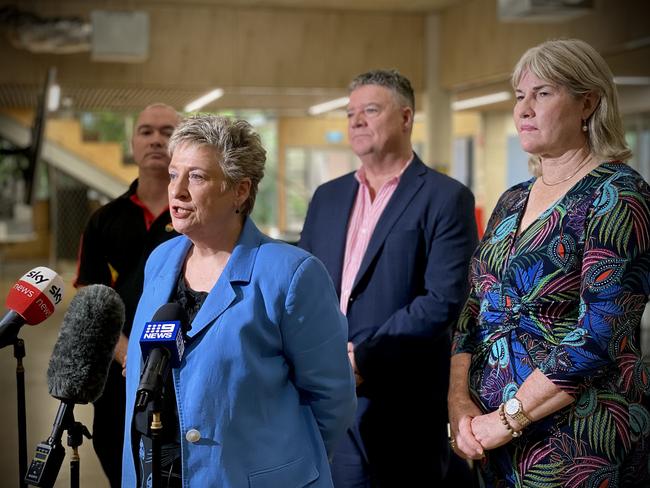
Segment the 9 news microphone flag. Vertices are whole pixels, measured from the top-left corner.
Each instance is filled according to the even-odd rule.
[[[188,326],[188,318],[184,309],[178,303],[167,303],[159,308],[154,315],[151,322],[146,322],[140,341],[142,355],[146,362],[136,394],[136,410],[144,410],[152,399],[160,397],[170,366],[174,368],[179,367],[184,351],[184,334]]]

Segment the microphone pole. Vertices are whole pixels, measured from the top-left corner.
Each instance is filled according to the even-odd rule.
[[[70,460],[70,484],[71,488],[80,488],[80,459],[78,451],[78,447],[83,443],[83,436],[91,440],[92,436],[86,426],[81,423],[76,421],[72,417],[72,422],[68,429],[67,445],[72,448],[72,454]]]
[[[152,420],[150,426],[150,435],[152,446],[152,488],[159,488],[162,486],[161,465],[162,430],[163,426],[161,419],[161,411],[160,400],[158,399],[153,401],[154,408],[152,414]]]
[[[150,404],[151,420],[149,427],[149,437],[151,441],[152,457],[151,465],[152,473],[151,488],[158,488],[162,487],[161,464],[161,454],[163,426],[161,413],[162,407],[164,383],[168,373],[170,354],[169,350],[159,347],[152,350],[145,365],[145,370],[142,376],[136,397],[136,410],[146,410]],[[182,340],[180,329],[177,325],[175,331]],[[146,326],[143,336],[148,335]],[[150,322],[147,326],[154,324]]]
[[[24,342],[21,338],[16,338],[13,349],[16,360],[16,378],[17,400],[18,440],[19,470],[19,488],[26,488],[26,484],[24,478],[27,468],[26,413],[25,378],[25,371],[23,363],[23,359],[26,355]]]
[[[163,430],[162,415],[163,388],[168,369],[170,352],[163,348],[154,348],[148,358],[136,397],[136,410],[147,410],[148,405],[151,412],[151,421],[149,425],[149,437],[151,441],[151,488],[160,488],[162,484],[161,466],[162,450],[162,434]]]
[[[136,396],[136,410],[147,410],[148,405],[151,412],[151,421],[148,428],[152,451],[151,466],[151,488],[158,488],[162,487],[161,464],[161,454],[163,426],[161,413],[162,407],[164,381],[168,373],[168,369],[170,354],[167,349],[160,347],[152,350],[146,362],[145,367]],[[147,326],[143,334],[147,336]]]
[[[0,322],[0,329],[6,332],[6,337],[3,338],[2,345],[13,344],[13,354],[16,361],[16,391],[18,434],[19,488],[26,488],[24,478],[27,468],[26,413],[25,372],[23,360],[26,354],[24,341],[18,337],[18,332],[22,321],[20,315],[14,311],[9,311]]]

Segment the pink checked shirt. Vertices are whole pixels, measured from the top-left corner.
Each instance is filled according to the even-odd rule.
[[[370,240],[378,221],[399,183],[401,176],[412,160],[412,157],[398,174],[387,181],[379,190],[372,201],[365,171],[363,166],[355,173],[355,177],[359,183],[357,194],[352,214],[348,223],[348,227],[341,284],[340,308],[343,314],[347,313],[348,304],[353,285]]]

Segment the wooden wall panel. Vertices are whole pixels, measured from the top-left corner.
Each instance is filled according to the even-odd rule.
[[[202,7],[183,8],[183,7],[162,7],[150,10],[150,58],[143,66],[144,84],[172,85],[185,88],[223,86],[237,86],[236,72],[237,54],[235,39],[238,24],[236,12],[230,9]]]
[[[442,45],[442,85],[449,89],[457,89],[507,78],[519,58],[527,49],[548,39],[564,37],[579,37],[590,43],[604,55],[606,59],[619,57],[618,63],[627,66],[635,66],[642,74],[650,71],[650,60],[647,47],[650,36],[650,3],[646,0],[594,0],[595,12],[572,21],[555,23],[504,23],[497,20],[497,0],[468,0],[446,10],[442,15],[443,22]],[[640,51],[646,62],[637,64],[619,58],[639,57],[639,51],[626,44],[632,42],[644,41],[647,48]]]
[[[423,89],[423,51],[424,19],[418,14],[365,13],[361,12],[248,8],[196,4],[119,1],[59,2],[24,0],[19,8],[47,17],[76,15],[87,19],[93,9],[139,9],[150,13],[150,55],[147,61],[138,64],[91,62],[89,52],[69,55],[37,54],[13,48],[4,36],[0,36],[0,57],[7,68],[0,70],[0,83],[25,83],[40,84],[46,66],[54,64],[59,68],[59,78],[62,83],[99,86],[154,86],[193,89],[213,86],[338,88],[345,87],[351,77],[366,69],[377,67],[396,67],[410,77],[416,89]]]

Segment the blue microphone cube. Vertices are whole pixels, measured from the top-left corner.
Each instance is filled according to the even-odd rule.
[[[146,359],[151,351],[157,348],[162,348],[167,349],[170,353],[169,363],[172,368],[179,368],[184,351],[184,342],[181,325],[181,321],[159,321],[155,322],[146,322],[140,341],[140,345],[143,358]]]

